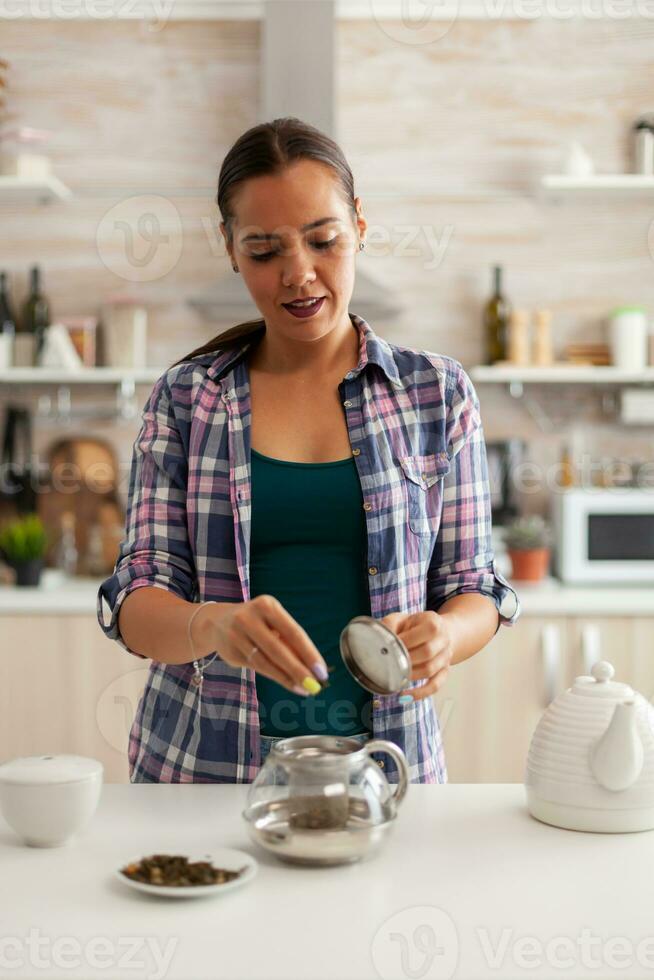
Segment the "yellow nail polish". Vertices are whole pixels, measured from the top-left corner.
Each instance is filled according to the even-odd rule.
[[[310,693],[314,694],[318,693],[321,689],[320,683],[312,677],[308,676],[303,680],[302,686]]]

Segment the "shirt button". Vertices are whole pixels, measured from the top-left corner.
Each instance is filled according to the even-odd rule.
[[[346,400],[343,404],[346,408],[352,407],[352,403],[353,404],[350,400]]]
[[[361,450],[357,448],[356,448],[352,450],[352,454],[355,456],[357,456],[360,454]]]
[[[368,568],[370,574],[373,575],[377,574],[378,569],[374,566],[372,566]]]
[[[368,511],[372,510],[372,506],[370,503],[366,502],[363,505],[364,510]]]
[[[373,707],[377,708],[381,706],[381,701],[378,699],[374,699],[372,703],[373,705]]]

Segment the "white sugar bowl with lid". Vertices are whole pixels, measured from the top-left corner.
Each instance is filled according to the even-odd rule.
[[[624,683],[613,681],[614,667],[607,661],[599,661],[592,667],[591,676],[578,676],[572,687],[555,699],[545,711],[532,736],[527,759],[525,782],[528,809],[533,816],[546,823],[570,830],[616,833],[654,829],[654,708],[643,696]]]
[[[64,845],[88,824],[96,809],[100,797],[103,780],[103,764],[95,759],[76,755],[60,754],[16,758],[0,765],[0,809],[6,821],[27,845],[38,847],[55,847]]]

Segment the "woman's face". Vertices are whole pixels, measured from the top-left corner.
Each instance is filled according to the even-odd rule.
[[[360,211],[360,199],[356,197],[357,221],[339,193],[336,176],[328,166],[314,161],[303,160],[292,164],[279,175],[251,178],[238,188],[233,201],[234,214],[232,247],[227,244],[232,263],[237,266],[254,301],[268,327],[291,339],[317,339],[339,326],[352,327],[347,310],[354,286],[355,256],[368,226]],[[294,300],[311,297],[324,297],[319,309],[309,317],[295,317],[284,305]],[[227,243],[224,226],[221,222],[221,231]]]

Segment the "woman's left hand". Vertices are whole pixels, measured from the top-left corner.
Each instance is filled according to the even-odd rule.
[[[427,682],[418,688],[399,692],[400,695],[407,694],[417,701],[438,691],[445,681],[447,677],[453,652],[453,640],[451,628],[447,618],[429,610],[411,614],[393,613],[382,618],[380,622],[387,626],[401,638],[409,653],[412,665],[411,680],[426,678]]]

